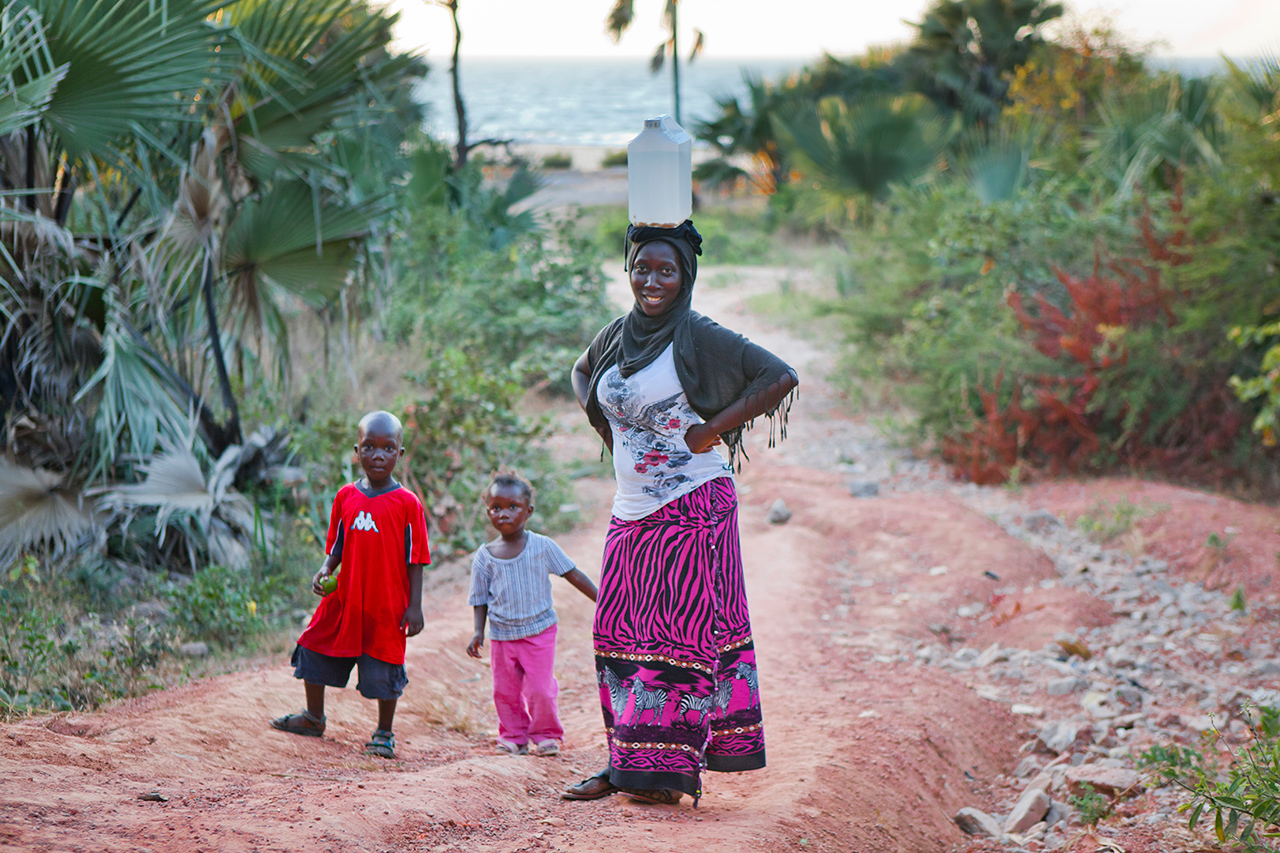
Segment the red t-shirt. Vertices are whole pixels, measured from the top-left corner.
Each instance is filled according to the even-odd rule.
[[[359,657],[362,653],[391,664],[403,664],[406,639],[400,624],[409,602],[408,564],[430,564],[425,511],[416,494],[401,486],[369,498],[353,483],[339,490],[333,504],[326,545],[326,554],[338,547],[342,562],[336,591],[324,597],[297,643],[304,648],[334,657]]]

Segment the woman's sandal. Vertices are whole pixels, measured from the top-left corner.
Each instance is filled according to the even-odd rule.
[[[561,795],[563,800],[596,800],[610,795],[620,790],[609,781],[609,769],[603,771],[567,788]]]
[[[391,759],[395,758],[395,737],[391,731],[378,729],[374,731],[369,742],[365,745],[364,752],[370,755]]]
[[[682,792],[670,789],[660,789],[640,790],[620,789],[625,795],[638,802],[657,805],[676,805],[683,796]]]
[[[270,724],[275,729],[294,734],[312,737],[323,737],[326,725],[326,717],[316,717],[305,709],[297,713],[290,714],[271,720]]]

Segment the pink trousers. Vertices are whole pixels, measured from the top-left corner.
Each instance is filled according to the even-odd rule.
[[[491,640],[490,647],[493,693],[499,724],[499,735],[501,739],[517,745],[563,739],[563,728],[558,717],[558,684],[554,676],[555,643],[557,626],[553,625],[537,635],[519,640],[505,641]]]

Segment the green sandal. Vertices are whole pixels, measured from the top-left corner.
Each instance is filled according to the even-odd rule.
[[[289,733],[311,737],[323,737],[326,725],[326,717],[317,717],[304,709],[297,713],[290,714],[271,720],[270,723],[273,728]]]
[[[391,759],[395,759],[395,736],[390,730],[374,730],[369,743],[365,744],[364,753],[371,755]]]

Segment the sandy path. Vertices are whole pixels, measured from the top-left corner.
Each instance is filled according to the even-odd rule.
[[[591,605],[566,584],[555,583],[565,751],[557,758],[505,757],[492,753],[493,715],[487,666],[464,655],[472,618],[465,604],[466,565],[455,561],[431,573],[426,598],[427,628],[408,644],[409,687],[397,720],[400,759],[388,762],[360,755],[373,724],[373,707],[352,691],[330,691],[329,732],[321,741],[271,731],[266,720],[301,705],[301,693],[284,660],[112,706],[95,714],[53,715],[0,726],[0,851],[339,851],[704,850],[934,851],[965,848],[966,840],[950,819],[961,806],[998,807],[993,779],[1009,771],[1029,727],[1003,703],[981,698],[962,675],[918,665],[909,648],[944,623],[968,634],[966,644],[1038,648],[1057,631],[1107,621],[1111,611],[1079,593],[1040,594],[1038,583],[1057,574],[1046,556],[1008,535],[928,467],[893,454],[866,424],[842,415],[821,375],[822,341],[799,339],[746,313],[741,297],[805,277],[795,270],[707,270],[695,305],[781,354],[800,369],[803,383],[787,443],[768,451],[759,425],[752,437],[752,460],[740,481],[743,550],[757,643],[770,767],[750,774],[707,774],[702,806],[645,807],[618,796],[584,804],[559,800],[563,787],[597,770],[605,759],[590,644]],[[582,526],[558,541],[586,573],[597,578],[611,483],[581,481]],[[956,620],[957,607],[994,601],[988,570],[1026,591],[1026,612],[999,619]],[[568,438],[587,457],[596,447],[576,412],[560,413]],[[844,482],[850,476],[886,484],[879,499],[853,499]],[[779,497],[795,512],[786,525],[768,525],[765,511]],[[154,791],[167,801],[138,799]]]

